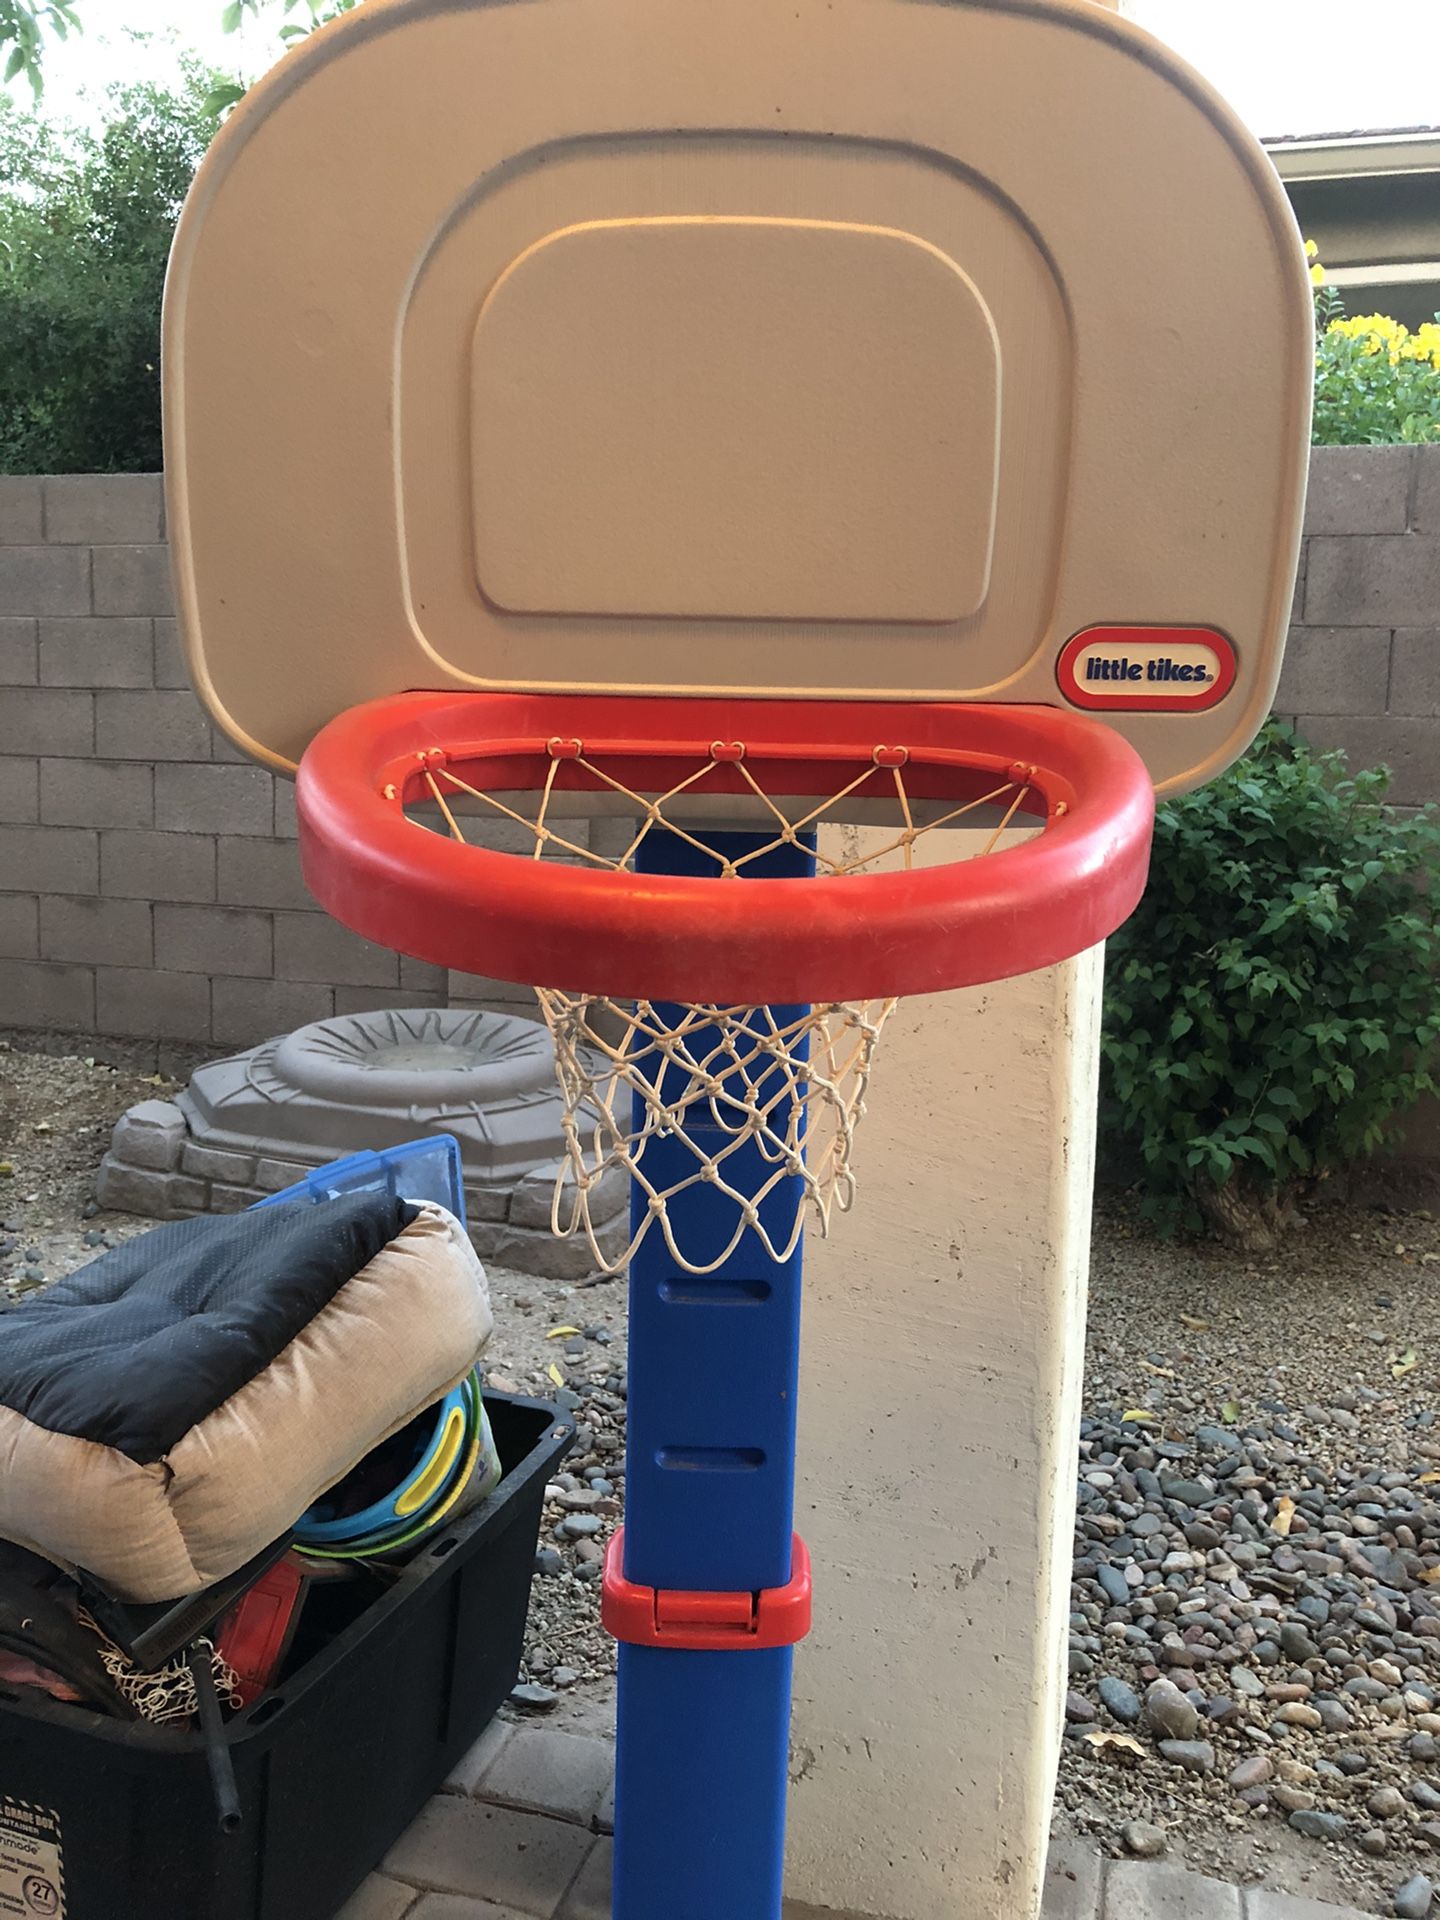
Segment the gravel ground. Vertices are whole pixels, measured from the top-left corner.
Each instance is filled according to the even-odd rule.
[[[1215,1246],[1162,1245],[1120,1213],[1101,1219],[1096,1234],[1081,1462],[1061,1823],[1119,1853],[1129,1820],[1164,1830],[1130,1834],[1137,1850],[1165,1848],[1193,1865],[1237,1881],[1252,1880],[1389,1913],[1394,1888],[1440,1865],[1440,1289],[1440,1228],[1428,1215],[1317,1208],[1279,1256],[1251,1261]]]
[[[1393,1890],[1419,1872],[1440,1879],[1440,1227],[1427,1215],[1317,1208],[1278,1256],[1252,1261],[1213,1245],[1167,1245],[1113,1207],[1097,1219],[1081,1450],[1067,1717],[1056,1825],[1114,1853],[1163,1851],[1205,1871],[1391,1913]],[[597,1622],[600,1561],[624,1500],[625,1290],[619,1282],[581,1288],[491,1269],[497,1327],[485,1360],[495,1387],[560,1396],[577,1412],[581,1442],[547,1495],[522,1681],[536,1710],[587,1726],[605,1719],[613,1693],[614,1650]],[[118,1113],[173,1083],[92,1061],[12,1051],[0,1041],[0,1307],[148,1226],[93,1207],[90,1181]]]

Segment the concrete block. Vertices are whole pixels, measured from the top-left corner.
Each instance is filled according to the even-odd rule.
[[[29,618],[9,616],[0,619],[0,687],[32,686],[38,683],[38,622]]]
[[[107,1156],[102,1162],[96,1178],[95,1196],[101,1208],[153,1218],[170,1218],[174,1177],[168,1173],[140,1170],[127,1166]]]
[[[415,1889],[373,1874],[365,1881],[340,1912],[336,1920],[403,1920],[412,1912],[417,1899]]]
[[[224,903],[259,908],[319,911],[306,889],[300,873],[298,852],[294,842],[254,838],[222,838],[218,842],[218,899]]]
[[[494,851],[530,858],[536,841],[533,828],[497,814],[480,801],[454,795],[448,802],[451,812],[460,824],[467,843]],[[555,823],[554,832],[574,847],[586,847],[592,838],[593,824],[583,819],[564,818]],[[448,837],[448,826],[438,808],[432,805],[417,805],[413,816],[442,837]],[[634,832],[616,823],[622,846],[629,844]],[[574,864],[574,858],[556,849],[548,858]]]
[[[468,1186],[466,1190],[467,1214],[471,1221],[501,1223],[507,1220],[512,1189],[505,1187]]]
[[[314,1169],[313,1165],[266,1158],[258,1160],[255,1172],[255,1184],[264,1193],[272,1193],[281,1191],[304,1180]]]
[[[432,991],[444,996],[448,990],[449,970],[402,954],[400,958],[400,983],[403,988],[428,992]]]
[[[259,981],[215,977],[213,984],[213,1038],[220,1044],[246,1046],[334,1014],[334,990],[317,984],[279,980]]]
[[[96,753],[105,758],[171,762],[207,762],[209,757],[209,723],[192,693],[180,691],[102,689],[96,696]]]
[[[42,685],[60,687],[149,689],[153,681],[153,638],[151,622],[145,619],[86,617],[70,619],[46,619],[39,621],[39,678]]]
[[[519,1229],[509,1226],[494,1228],[479,1226],[471,1236],[483,1257],[514,1271],[571,1282],[581,1282],[594,1278],[598,1267],[583,1233],[561,1238],[547,1228],[543,1229]],[[609,1259],[623,1250],[625,1239],[619,1230],[623,1222],[614,1222],[597,1234],[602,1251]]]
[[[7,690],[0,700],[0,753],[51,755],[89,757],[95,748],[94,696],[88,691],[22,687]]]
[[[1411,525],[1414,531],[1424,534],[1440,535],[1440,445],[1432,445],[1415,448],[1416,466]]]
[[[408,1008],[443,1007],[447,1005],[446,996],[441,992],[430,992],[407,988],[401,992],[395,988],[369,988],[340,986],[336,988],[335,1003],[337,1014],[365,1013],[385,1010],[401,1004]]]
[[[94,612],[104,614],[172,617],[174,609],[168,547],[163,545],[131,544],[95,547],[94,552]]]
[[[81,826],[97,828],[148,828],[154,823],[153,768],[143,763],[116,763],[97,760],[46,758],[40,762],[40,817],[46,825]]]
[[[89,968],[0,959],[0,1023],[14,1027],[93,1032],[95,1021],[95,984],[93,971]]]
[[[98,881],[98,836],[94,832],[62,827],[11,825],[0,827],[0,883],[9,890],[43,893],[67,892],[77,894],[95,893]]]
[[[1386,711],[1391,635],[1387,628],[1291,628],[1274,705],[1276,711],[1287,714],[1378,714]]]
[[[1306,535],[1358,535],[1402,533],[1407,529],[1414,450],[1408,446],[1369,446],[1361,447],[1316,447],[1311,452],[1305,523]]]
[[[231,741],[223,731],[212,723],[210,730],[210,757],[213,762],[221,764],[250,765],[254,763],[251,755],[243,751]]]
[[[35,546],[0,546],[0,615],[84,615],[91,612],[90,549]]]
[[[602,1834],[613,1834],[615,1823],[615,1782],[613,1773],[595,1814],[595,1825]]]
[[[18,545],[25,546],[40,544],[43,540],[43,507],[41,482],[38,476],[0,476],[0,546]]]
[[[263,1196],[259,1188],[234,1187],[215,1182],[210,1189],[209,1210],[216,1213],[231,1213],[244,1210],[259,1201]]]
[[[180,639],[177,620],[172,617],[156,617],[153,622],[153,683],[157,688],[190,690],[191,683]]]
[[[253,1156],[221,1148],[205,1147],[188,1140],[181,1151],[180,1170],[192,1178],[239,1186],[252,1183],[255,1173],[255,1160]]]
[[[18,756],[0,756],[0,824],[33,824],[39,820],[39,781],[37,760]],[[0,884],[8,884],[8,876],[0,871]]]
[[[150,904],[139,900],[43,895],[40,904],[41,956],[46,959],[94,965],[150,968],[154,962]]]
[[[489,1802],[517,1807],[588,1827],[615,1772],[615,1753],[613,1742],[545,1727],[520,1727],[484,1775],[483,1798]]]
[[[162,536],[162,476],[150,474],[48,476],[44,481],[45,537],[49,542],[96,546],[129,543],[157,543]]]
[[[512,1226],[550,1230],[552,1216],[553,1196],[560,1163],[554,1162],[537,1168],[515,1186],[509,1217]],[[628,1209],[630,1190],[629,1176],[623,1167],[608,1168],[590,1194],[591,1216],[597,1221],[608,1221]],[[562,1204],[562,1217],[569,1217],[569,1201]],[[567,1191],[573,1187],[573,1177],[567,1173]]]
[[[205,1212],[207,1207],[207,1193],[204,1184],[175,1176],[170,1179],[168,1189],[170,1217],[187,1217],[193,1214]]]
[[[112,1133],[110,1152],[129,1167],[160,1172],[174,1172],[179,1166],[188,1136],[188,1129],[184,1114],[174,1102],[152,1099],[133,1105],[118,1121]]]
[[[212,901],[216,892],[216,844],[213,837],[202,835],[119,829],[100,833],[100,886],[104,895],[162,901]]]
[[[476,1792],[489,1768],[498,1757],[514,1731],[512,1723],[502,1719],[495,1719],[456,1765],[444,1783],[443,1791],[470,1795]]]
[[[613,1841],[599,1840],[585,1862],[581,1872],[560,1908],[557,1920],[612,1920]],[[844,1915],[834,1915],[831,1920],[846,1920]]]
[[[1292,595],[1290,621],[1292,625],[1300,623],[1302,619],[1308,555],[1308,542],[1302,541],[1298,557],[1297,570]]]
[[[1101,1896],[1102,1858],[1093,1849],[1079,1841],[1067,1839],[1052,1841],[1044,1881],[1042,1920],[1097,1920]]]
[[[1422,626],[1432,621],[1440,598],[1440,538],[1412,534],[1363,538],[1317,538],[1310,542],[1304,620],[1309,626]]]
[[[1353,769],[1388,766],[1393,774],[1388,797],[1395,804],[1414,807],[1440,796],[1440,720],[1386,716],[1302,716],[1297,717],[1298,730],[1318,749],[1343,748]]]
[[[271,829],[273,776],[266,770],[251,766],[167,765],[156,768],[156,825],[163,830],[268,836]]]
[[[1172,1865],[1132,1861],[1113,1862],[1107,1877],[1103,1920],[1185,1920],[1243,1920],[1238,1890]]]
[[[275,973],[282,980],[321,981],[338,985],[385,988],[394,992],[399,988],[399,957],[394,952],[364,940],[321,914],[278,913],[275,918]]]
[[[105,967],[97,971],[97,1030],[104,1033],[205,1041],[211,1036],[210,981],[206,977],[158,970]]]
[[[267,913],[208,905],[159,904],[155,908],[155,965],[183,972],[269,978],[272,971],[272,922]]]
[[[38,902],[34,896],[16,894],[0,894],[0,958],[9,959],[34,960],[39,958],[38,915]]]
[[[294,784],[292,780],[278,777],[274,783],[274,804],[273,831],[276,838],[295,840],[298,836],[298,823],[296,818]]]
[[[426,1889],[464,1894],[517,1908],[520,1913],[550,1919],[592,1848],[591,1835],[577,1827],[452,1795],[440,1795],[431,1802],[382,1863],[383,1872]]]
[[[1440,716],[1440,626],[1426,628],[1402,628],[1396,631],[1392,645],[1392,663],[1388,707],[1393,714],[1432,717]]]
[[[451,969],[448,975],[448,995],[451,1004],[461,1006],[498,1006],[509,1012],[529,1012],[539,1019],[533,986],[503,981]]]

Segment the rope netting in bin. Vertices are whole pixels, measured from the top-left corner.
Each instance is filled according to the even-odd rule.
[[[564,1105],[564,1157],[551,1217],[557,1234],[584,1234],[600,1270],[623,1270],[648,1230],[659,1228],[676,1263],[691,1274],[715,1271],[752,1232],[773,1261],[788,1260],[804,1231],[806,1208],[793,1203],[798,1190],[822,1236],[855,1195],[852,1149],[881,1035],[895,998],[782,1007],[616,998],[540,985],[535,992],[554,1045]],[[490,793],[465,778],[445,753],[427,754],[418,825],[466,841],[466,824],[503,820],[519,831],[520,856],[633,873],[647,841],[658,829],[678,838],[718,882],[734,881],[782,849],[806,849],[819,873],[837,876],[913,867],[917,842],[939,829],[979,825],[973,854],[991,853],[1031,798],[1030,768],[1011,767],[955,806],[918,803],[907,788],[905,749],[878,747],[825,798],[789,802],[765,788],[765,761],[738,743],[715,743],[661,792],[638,792],[577,741],[550,740],[547,767],[531,795]],[[590,1199],[615,1169],[624,1169],[644,1197],[629,1244],[617,1255],[602,1252]],[[611,850],[598,851],[567,813],[577,787],[605,798]],[[721,826],[696,823],[714,812],[712,777],[723,773],[730,802]],[[685,1244],[702,1188],[710,1190],[698,1235],[704,1248]],[[864,825],[821,828],[859,813]]]

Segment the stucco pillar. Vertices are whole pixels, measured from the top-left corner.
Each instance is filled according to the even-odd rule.
[[[856,1154],[863,1189],[829,1241],[809,1239],[797,1526],[810,1540],[817,1571],[816,1628],[797,1659],[788,1891],[810,1907],[900,1920],[1035,1920],[1062,1716],[1065,1637],[1091,1197],[1101,950],[1034,976],[901,1004],[887,1032]]]

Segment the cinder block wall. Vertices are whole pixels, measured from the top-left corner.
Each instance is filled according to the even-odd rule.
[[[1304,549],[1292,628],[1276,706],[1318,746],[1344,746],[1356,766],[1388,764],[1393,772],[1392,799],[1409,806],[1440,798],[1440,446],[1317,449],[1312,457]]]
[[[525,991],[402,959],[348,935],[313,908],[299,878],[291,785],[247,763],[211,728],[188,689],[172,615],[160,482],[157,476],[0,478],[0,1024],[186,1047],[234,1048],[333,1012],[396,1004],[531,1004]],[[1440,795],[1440,448],[1319,449],[1313,458],[1306,542],[1291,641],[1277,706],[1319,743],[1345,745],[1359,763],[1392,765],[1396,800],[1411,805]]]
[[[162,1043],[162,1052],[239,1047],[320,1017],[378,1006],[510,1003],[528,1009],[527,993],[396,956],[349,934],[314,908],[299,875],[292,786],[247,762],[213,729],[191,692],[176,638],[159,476],[0,477],[0,1025]]]

